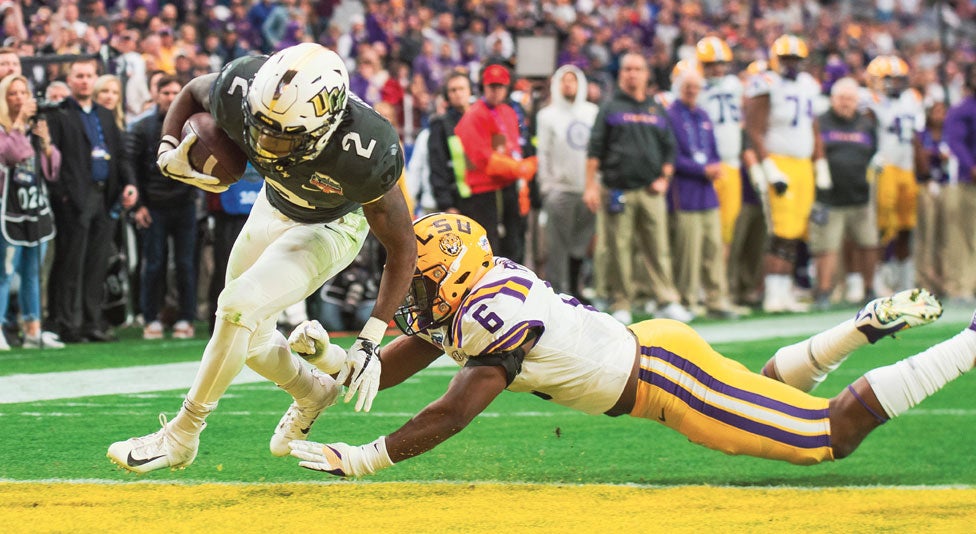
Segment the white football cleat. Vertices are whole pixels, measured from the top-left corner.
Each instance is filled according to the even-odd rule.
[[[859,311],[855,319],[855,327],[865,335],[872,344],[882,338],[907,328],[924,325],[933,322],[942,315],[942,306],[936,297],[924,289],[915,288],[902,291],[888,297],[877,298],[868,303],[863,309]]]
[[[141,437],[136,437],[113,443],[108,450],[107,457],[114,463],[127,470],[141,474],[168,467],[172,469],[182,469],[191,464],[196,457],[199,444],[199,437],[194,438],[191,443],[184,443],[177,438],[164,414],[160,414],[159,419],[162,428],[157,432]]]
[[[300,402],[294,401],[278,423],[270,442],[270,451],[275,456],[286,456],[290,454],[291,450],[289,443],[294,440],[306,440],[312,426],[319,415],[330,406],[334,405],[339,394],[339,387],[334,378],[311,367],[311,372],[317,385],[309,395]]]

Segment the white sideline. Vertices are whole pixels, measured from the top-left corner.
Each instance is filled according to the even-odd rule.
[[[159,391],[187,389],[191,386],[199,364],[195,361],[177,363],[79,371],[11,375],[0,377],[0,404],[28,402],[102,395],[131,394]],[[852,317],[852,311],[837,311],[818,315],[785,316],[696,326],[696,330],[710,343],[747,341],[767,338],[809,335],[823,330]],[[967,322],[971,316],[971,310],[948,309],[941,322]],[[242,373],[234,380],[233,384],[245,384],[266,381],[246,366]],[[455,363],[447,357],[443,357],[433,363],[431,367],[455,367]]]

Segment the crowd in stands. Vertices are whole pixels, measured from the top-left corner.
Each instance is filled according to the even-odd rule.
[[[34,103],[13,109],[0,104],[0,124],[6,134],[29,135],[42,186],[54,213],[58,235],[50,252],[47,240],[35,239],[41,274],[20,273],[20,293],[35,282],[40,288],[45,333],[35,322],[42,317],[32,302],[20,300],[20,316],[8,311],[6,340],[16,345],[57,347],[64,342],[113,340],[111,327],[140,317],[146,338],[160,338],[170,326],[175,337],[193,337],[193,320],[206,320],[221,281],[221,261],[261,183],[256,175],[224,195],[207,194],[164,181],[151,163],[153,133],[175,91],[193,78],[248,54],[270,54],[301,42],[317,42],[336,51],[348,64],[351,92],[389,117],[400,134],[407,160],[406,185],[416,212],[477,210],[496,195],[505,210],[493,212],[488,234],[498,234],[496,252],[556,276],[560,288],[616,312],[626,322],[631,310],[652,313],[662,307],[683,321],[712,311],[728,319],[761,301],[763,276],[730,262],[731,226],[725,225],[724,246],[707,254],[722,267],[697,274],[678,258],[660,267],[671,285],[679,277],[686,281],[664,293],[648,284],[640,254],[620,256],[635,264],[622,268],[604,260],[608,246],[591,237],[606,229],[605,204],[571,234],[557,232],[588,215],[566,218],[567,209],[581,208],[587,160],[579,159],[578,191],[547,182],[546,153],[535,168],[540,110],[555,103],[605,105],[617,91],[626,57],[643,57],[648,95],[669,95],[656,101],[663,107],[695,99],[671,87],[676,63],[696,60],[698,42],[711,35],[729,44],[729,71],[747,81],[747,65],[770,59],[770,48],[781,35],[798,35],[810,49],[803,67],[829,95],[834,82],[847,77],[866,85],[868,64],[878,56],[896,55],[908,63],[910,83],[929,114],[942,114],[972,98],[965,71],[976,61],[976,2],[758,0],[745,1],[499,0],[174,0],[10,0],[0,2],[0,78],[22,74],[22,83],[0,83],[0,88],[25,85]],[[960,238],[964,249],[940,253],[941,239],[930,224],[910,245],[916,254],[925,254],[917,278],[939,294],[968,303],[976,289],[976,277],[953,272],[976,256],[976,242]],[[504,85],[515,130],[490,140],[492,151],[513,161],[503,163],[488,152],[472,159],[469,146],[451,146],[493,86]],[[973,176],[950,177],[948,148],[941,141],[941,116],[938,133],[926,131],[940,175],[926,176],[921,209],[940,212],[938,185],[973,184]],[[325,287],[309,308],[295,314],[337,317],[318,307],[339,306],[347,317],[359,314],[362,296],[347,294],[359,275]],[[526,37],[551,38],[556,58],[547,74],[527,74],[520,44]],[[505,167],[506,182],[470,191],[474,167],[460,168],[479,158]],[[97,122],[53,118],[67,108],[90,116],[89,97],[108,113],[114,128],[93,130]],[[80,134],[103,138],[102,163],[70,147]],[[122,319],[106,314],[111,293],[130,285]],[[68,175],[80,171],[99,175],[85,183],[97,194],[87,200]],[[370,248],[352,269],[375,272],[382,263]],[[899,289],[916,276],[873,284],[875,292]],[[614,282],[624,284],[628,310],[613,305]],[[130,257],[116,264],[131,275],[120,285],[112,258],[128,249]],[[958,217],[976,218],[975,205],[951,205]],[[762,242],[762,215],[743,239]],[[7,183],[15,176],[16,163],[3,156]],[[564,91],[562,84],[567,65],[577,85]],[[581,197],[575,208],[561,195],[569,191]],[[167,260],[167,237],[174,240],[174,259]],[[13,273],[13,261],[5,261],[4,281]],[[805,260],[794,275],[803,286]],[[942,220],[946,228],[964,224],[951,218]],[[681,237],[700,224],[686,221]],[[169,226],[151,231],[154,220]],[[635,273],[622,281],[617,273]]]

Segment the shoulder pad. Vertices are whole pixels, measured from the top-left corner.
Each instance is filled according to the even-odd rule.
[[[474,289],[470,295],[464,300],[456,315],[452,329],[456,345],[461,347],[471,357],[488,354],[510,351],[522,345],[526,340],[531,328],[544,327],[541,321],[524,319],[521,312],[533,283],[530,279],[516,275],[492,281]]]

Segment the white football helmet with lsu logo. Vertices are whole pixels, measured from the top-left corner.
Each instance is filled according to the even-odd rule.
[[[343,117],[347,101],[349,79],[345,64],[337,54],[317,43],[303,43],[283,50],[271,56],[256,73],[243,102],[246,131],[245,138],[256,159],[265,164],[291,164],[316,158],[328,143]]]

